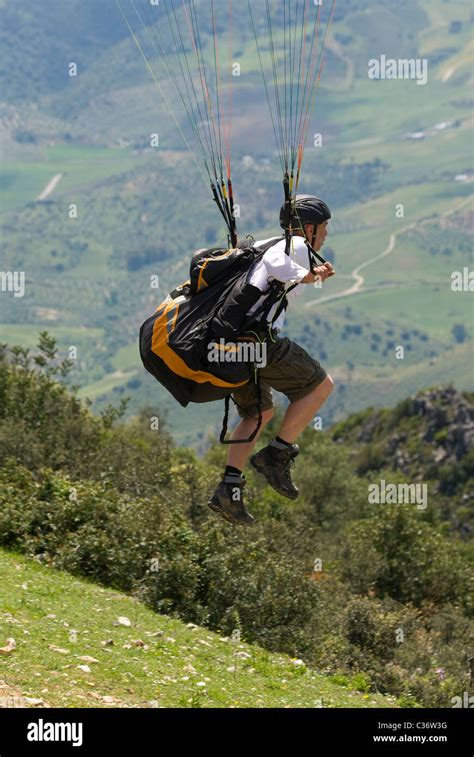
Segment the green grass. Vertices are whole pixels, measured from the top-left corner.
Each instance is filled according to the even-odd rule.
[[[0,642],[5,646],[8,638],[14,638],[17,649],[2,657],[2,677],[13,695],[43,700],[47,705],[59,707],[137,707],[141,706],[180,707],[332,707],[393,707],[397,704],[393,698],[351,690],[350,679],[342,686],[283,655],[270,653],[258,647],[224,637],[199,627],[191,627],[180,621],[153,613],[133,598],[40,565],[33,560],[1,550],[0,555]],[[115,624],[121,615],[131,620],[130,627]],[[90,672],[82,671],[78,665],[88,665]],[[97,662],[82,660],[85,655],[94,658]]]
[[[2,155],[3,176],[0,185],[0,210],[4,211],[20,207],[36,199],[44,188],[56,174],[64,174],[50,198],[54,198],[68,192],[82,190],[86,187],[115,175],[128,171],[150,159],[142,156],[133,156],[130,150],[109,149],[86,146],[59,144],[35,150],[35,157],[21,162],[15,160],[10,162],[6,154]]]
[[[137,340],[134,340],[132,343],[119,349],[111,360],[111,363],[115,370],[125,370],[136,369],[137,365],[140,364],[139,349]]]
[[[46,330],[52,336],[67,350],[67,345],[81,346],[85,346],[93,340],[102,339],[105,330],[98,328],[92,328],[68,326],[56,326],[46,322],[41,327],[24,324],[0,324],[0,340],[12,345],[20,344],[22,347],[32,349],[37,345],[38,341],[39,331]]]
[[[95,382],[86,385],[79,391],[78,396],[83,399],[87,398],[93,401],[103,396],[107,396],[117,387],[123,386],[134,376],[139,372],[136,369],[127,373],[118,372],[110,374],[106,374],[103,378]]]

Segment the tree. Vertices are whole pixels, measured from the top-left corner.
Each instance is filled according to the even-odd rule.
[[[467,334],[464,324],[459,323],[453,325],[451,332],[456,342],[462,343],[466,340]]]

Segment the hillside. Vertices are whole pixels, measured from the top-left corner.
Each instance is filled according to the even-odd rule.
[[[431,489],[440,499],[443,518],[449,520],[465,537],[474,533],[474,409],[472,394],[460,395],[450,386],[443,389],[433,389],[420,392],[414,397],[404,400],[393,410],[365,410],[336,425],[331,431],[332,438],[352,448],[354,461],[358,472],[364,474],[384,469],[398,472],[413,481],[430,481]]]
[[[206,506],[224,468],[225,449],[214,441],[201,459],[191,449],[177,446],[168,430],[151,428],[148,410],[128,421],[119,406],[96,416],[64,383],[71,366],[57,359],[54,342],[43,334],[37,355],[17,348],[0,350],[0,548],[35,560],[33,569],[53,582],[61,580],[59,570],[129,595],[157,614],[228,636],[239,630],[242,640],[265,651],[303,660],[309,668],[367,693],[391,695],[403,706],[445,707],[469,685],[473,617],[472,462],[472,396],[436,388],[406,399],[394,409],[368,410],[329,432],[308,427],[299,440],[300,452],[293,474],[301,495],[291,504],[248,469],[245,502],[257,521],[252,529],[233,528]],[[10,607],[29,608],[27,589],[11,594],[8,579],[2,587]],[[30,610],[37,619],[56,613],[52,588],[39,593],[54,609]],[[108,614],[106,627],[112,634],[99,638],[89,656],[102,660],[95,647],[114,634]],[[66,648],[63,629],[52,623],[56,646]],[[371,496],[386,486],[399,492],[395,499]],[[85,630],[94,631],[96,612],[87,610]],[[265,432],[263,443],[274,435],[279,417]],[[75,614],[68,621],[77,630],[84,627]],[[76,597],[69,611],[82,613]],[[4,628],[5,646],[15,635]],[[129,617],[134,608],[124,605],[123,614]],[[142,633],[129,637],[147,642]]]
[[[0,642],[8,648],[7,639],[14,639],[15,645],[11,652],[2,651],[2,681],[0,695],[11,699],[11,706],[50,707],[297,707],[361,707],[397,707],[395,698],[357,691],[357,677],[337,680],[309,669],[299,660],[268,652],[263,649],[151,611],[132,598],[40,565],[36,561],[0,550]]]
[[[0,5],[2,100],[0,104],[0,136],[2,147],[1,214],[4,270],[25,270],[27,284],[25,298],[1,297],[0,341],[33,346],[38,328],[46,327],[58,340],[63,356],[76,347],[75,382],[99,411],[110,401],[130,397],[128,413],[133,416],[146,403],[163,422],[171,416],[175,439],[202,449],[219,424],[219,406],[182,409],[143,371],[137,356],[137,328],[170,289],[185,278],[191,250],[221,240],[223,231],[208,190],[176,130],[112,0],[62,3],[43,0],[39,5],[8,0]],[[423,387],[449,381],[460,391],[472,388],[473,321],[469,292],[452,292],[451,273],[472,265],[472,96],[472,15],[469,0],[406,0],[402,2],[338,0],[311,133],[322,133],[322,149],[307,145],[301,190],[322,194],[333,209],[329,241],[338,274],[321,291],[311,289],[288,317],[286,329],[327,366],[337,385],[323,419],[327,425],[375,402],[392,405]],[[281,196],[281,180],[255,47],[245,12],[235,18],[234,52],[244,71],[235,84],[233,136],[234,184],[241,209],[240,234],[273,235]],[[426,87],[411,81],[370,81],[367,76],[367,60],[381,55],[426,57],[430,73]],[[195,3],[202,20],[204,55],[210,55],[208,2]],[[173,105],[179,106],[169,81],[155,61]],[[159,131],[160,149],[149,147],[149,134]],[[66,75],[71,60],[78,64],[78,78]],[[55,177],[54,189],[45,200],[37,199]],[[159,276],[159,291],[150,287],[150,276]],[[404,360],[394,358],[397,346],[404,346]],[[69,218],[70,204],[77,205],[77,218]],[[265,25],[259,16],[259,31],[265,40]],[[270,71],[270,57],[264,54],[263,66]],[[178,119],[189,135],[178,106]]]

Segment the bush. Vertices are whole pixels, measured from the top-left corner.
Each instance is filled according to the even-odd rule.
[[[386,464],[386,454],[380,445],[369,443],[363,446],[357,455],[356,462],[356,468],[358,475],[363,475],[370,471],[376,471],[382,469]]]
[[[413,511],[413,505],[382,505],[380,514],[352,526],[346,536],[341,569],[343,576],[357,592],[374,590],[379,597],[387,596],[402,603],[411,603],[418,607],[427,602],[438,604],[454,601],[465,602],[467,611],[473,611],[468,601],[472,580],[468,568],[455,544],[448,542],[440,531],[421,520],[420,514]]]
[[[124,412],[124,404],[118,408],[107,407],[100,417],[93,416],[88,409],[58,378],[66,379],[70,366],[67,361],[58,362],[55,341],[42,333],[37,356],[32,357],[28,350],[15,349],[8,355],[0,349],[0,466],[10,457],[33,472],[46,468],[65,471],[75,479],[81,478],[111,481],[119,490],[142,496],[155,491],[167,481],[172,451],[172,444],[168,433],[150,431],[148,418],[143,415],[134,422],[122,427],[117,424]]]
[[[0,351],[0,545],[26,553],[47,564],[130,592],[156,610],[230,634],[238,628],[246,640],[305,659],[306,663],[363,690],[374,688],[397,695],[411,707],[421,702],[431,706],[450,706],[450,697],[466,690],[467,640],[472,633],[469,568],[473,549],[449,536],[446,528],[434,525],[436,518],[405,505],[369,505],[366,480],[356,474],[354,459],[362,429],[370,449],[358,467],[368,471],[379,465],[381,439],[394,421],[390,411],[365,411],[338,425],[333,439],[308,428],[300,439],[301,453],[294,468],[301,492],[298,502],[290,504],[250,471],[246,501],[259,522],[252,530],[238,530],[214,518],[205,504],[224,463],[225,451],[215,444],[201,462],[190,449],[175,449],[167,433],[150,431],[150,410],[124,424],[123,407],[109,408],[97,418],[60,381],[67,379],[68,362],[58,363],[54,342],[43,334],[38,352],[33,358],[26,350]],[[460,458],[456,477],[451,469],[441,473],[441,481],[467,494],[474,458],[471,453]],[[450,514],[455,500],[435,493],[437,511]],[[411,407],[401,403],[394,416],[415,425],[417,418],[407,419]],[[274,422],[263,433],[262,444],[274,436],[281,414],[277,412]],[[314,566],[316,557],[322,560],[322,570]]]

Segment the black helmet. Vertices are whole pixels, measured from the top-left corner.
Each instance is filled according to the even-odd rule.
[[[305,224],[312,224],[316,226],[331,218],[331,212],[328,206],[324,201],[317,197],[312,195],[301,194],[297,195],[292,205],[291,220],[291,225],[293,229],[298,229],[303,228]],[[290,220],[286,206],[283,205],[280,212],[280,223],[283,229],[287,229],[290,225]]]

